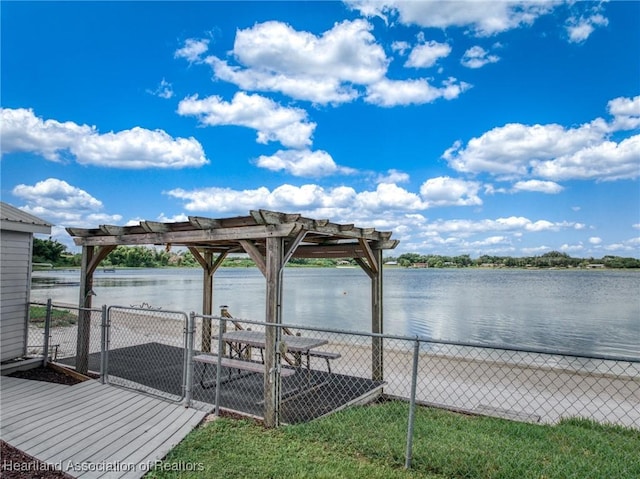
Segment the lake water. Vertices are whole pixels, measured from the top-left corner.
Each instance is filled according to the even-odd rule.
[[[542,348],[589,355],[617,355],[640,358],[640,271],[548,270],[408,269],[389,268],[384,271],[384,302],[385,332],[390,334],[420,336],[433,339],[502,345],[523,348]],[[329,268],[307,269],[285,268],[283,323],[370,332],[370,280],[360,268]],[[94,277],[94,305],[147,306],[168,310],[202,312],[202,272],[197,269],[147,269],[106,272],[99,269]],[[234,318],[264,320],[265,280],[256,268],[220,268],[214,277],[214,315],[219,305],[227,305]],[[55,302],[77,304],[79,292],[79,271],[38,271],[33,273],[31,301],[43,302],[50,298]]]

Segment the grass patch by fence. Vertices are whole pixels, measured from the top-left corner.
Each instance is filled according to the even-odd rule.
[[[54,309],[51,310],[51,327],[61,327],[75,325],[78,320],[77,315],[66,309]],[[47,307],[43,306],[30,305],[30,322],[35,323],[36,326],[44,327]]]
[[[205,471],[179,473],[181,478],[217,477],[388,478],[477,478],[481,479],[534,478],[640,478],[640,431],[614,426],[604,426],[588,420],[570,419],[553,426],[522,423],[488,417],[468,416],[431,408],[417,408],[414,439],[413,468],[408,471],[403,469],[405,454],[407,403],[392,401],[375,405],[351,408],[326,418],[308,423],[268,431],[252,421],[221,418],[195,430],[169,454],[165,461],[167,465],[183,463],[201,464]],[[146,478],[161,479],[179,476],[174,472],[155,470]]]

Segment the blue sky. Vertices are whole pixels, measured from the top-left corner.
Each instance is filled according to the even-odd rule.
[[[392,231],[401,242],[394,254],[413,252],[452,255],[537,255],[554,250],[581,257],[612,255],[640,257],[640,2],[532,2],[528,1],[412,2],[362,0],[345,2],[1,2],[2,200],[55,223],[54,238],[71,246],[63,227],[131,224],[141,220],[182,221],[189,215],[220,217],[247,215],[250,209],[264,208]]]

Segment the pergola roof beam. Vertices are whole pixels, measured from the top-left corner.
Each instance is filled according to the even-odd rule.
[[[183,231],[171,231],[163,233],[156,233],[134,234],[115,236],[96,235],[92,236],[76,235],[74,241],[77,245],[92,246],[115,245],[162,244],[168,243],[177,244],[189,244],[201,242],[236,241],[241,239],[256,238],[263,239],[269,237],[289,236],[300,228],[295,224],[286,224],[283,225],[249,226],[243,227],[219,229]]]
[[[142,235],[149,234],[168,234],[184,232],[189,235],[170,237],[172,243],[192,244],[196,242],[223,241],[225,237],[224,230],[228,240],[236,240],[247,232],[241,228],[262,227],[275,227],[278,235],[294,237],[298,234],[298,230],[288,233],[281,228],[287,227],[303,229],[308,233],[304,242],[326,242],[325,238],[333,240],[351,239],[383,242],[391,238],[391,232],[377,231],[373,228],[360,228],[350,224],[339,224],[324,220],[316,220],[303,217],[299,214],[289,214],[263,210],[251,211],[250,216],[218,219],[191,216],[187,222],[164,223],[151,221],[142,221],[139,225],[125,226],[102,225],[96,229],[66,228],[70,235],[74,237],[77,245],[132,244],[150,244],[166,242],[165,237],[157,238]],[[99,240],[89,240],[89,238],[102,238]],[[107,239],[107,237],[126,239]]]

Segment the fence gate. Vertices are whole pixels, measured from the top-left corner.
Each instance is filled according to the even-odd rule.
[[[107,323],[103,345],[105,353],[102,357],[106,380],[110,383],[126,387],[179,402],[185,397],[187,358],[187,333],[188,317],[185,313],[140,307],[132,307],[110,306],[107,311]]]

